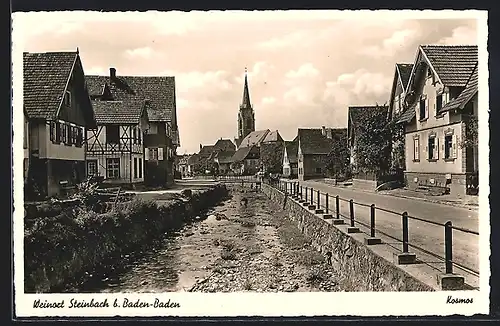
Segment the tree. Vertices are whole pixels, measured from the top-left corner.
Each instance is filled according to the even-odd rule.
[[[383,174],[388,171],[390,166],[391,146],[393,134],[394,124],[387,122],[387,111],[381,109],[377,104],[377,109],[360,111],[355,127],[357,167],[361,172],[372,173],[379,175]]]
[[[284,146],[283,142],[271,142],[269,143],[262,143],[260,147],[260,159],[263,166],[266,172],[271,173],[281,173],[282,169],[282,165],[284,152]]]
[[[337,133],[333,132],[332,137],[333,141],[331,150],[329,154],[327,155],[325,165],[327,170],[333,177],[338,178],[348,178],[350,173],[349,172],[349,152],[347,144],[348,143],[347,136],[347,132],[339,132]]]
[[[478,146],[478,119],[476,116],[472,115],[465,115],[464,118],[465,130],[465,134],[462,138],[460,142],[461,149],[462,148],[473,148]]]

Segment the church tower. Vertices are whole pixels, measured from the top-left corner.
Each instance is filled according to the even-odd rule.
[[[253,109],[250,100],[248,85],[247,73],[247,69],[245,67],[245,74],[243,95],[242,102],[239,109],[238,116],[238,135],[236,139],[236,145],[239,146],[244,138],[249,134],[255,130],[255,117]]]

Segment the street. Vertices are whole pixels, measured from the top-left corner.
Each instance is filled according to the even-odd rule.
[[[408,215],[444,224],[449,220],[456,226],[472,230],[478,232],[478,212],[462,208],[427,202],[360,191],[333,186],[314,181],[306,181],[298,183],[304,187],[312,188],[333,196],[337,195],[346,200],[353,199],[355,203],[360,203],[368,205],[375,204],[377,208],[381,208],[401,213],[407,211]],[[409,245],[415,245],[440,256],[444,258],[444,227],[409,219]],[[453,261],[463,265],[475,271],[479,271],[479,236],[453,230]],[[401,215],[392,214],[381,210],[376,210],[376,230],[398,239],[402,239],[402,226]],[[437,261],[436,258],[410,247],[410,251],[415,252],[418,259],[441,270],[444,266],[444,262]],[[370,220],[370,207],[355,205],[355,219],[369,226]],[[463,271],[455,266],[455,272],[464,275],[469,285],[477,284],[478,277],[471,273]],[[346,217],[349,217],[349,202],[340,200],[340,213]],[[335,208],[335,199],[330,196],[329,209]],[[369,232],[369,228],[356,224],[362,232]],[[325,205],[325,195],[321,195],[321,206]],[[394,243],[395,248],[401,248],[401,243]],[[316,203],[316,194],[314,192],[314,202]],[[377,236],[384,237],[377,233]]]

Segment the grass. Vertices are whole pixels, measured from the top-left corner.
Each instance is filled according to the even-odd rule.
[[[324,257],[318,252],[314,250],[303,249],[299,250],[298,250],[291,253],[294,257],[297,263],[298,263],[305,266],[313,266],[318,265],[324,262]]]
[[[327,279],[327,275],[325,274],[323,270],[319,269],[313,269],[306,274],[306,281],[312,284],[315,284],[320,283],[323,281]]]

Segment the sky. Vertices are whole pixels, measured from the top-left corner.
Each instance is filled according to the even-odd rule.
[[[452,19],[443,19],[444,15],[420,13],[419,17],[399,12],[366,12],[362,15],[355,12],[300,11],[226,12],[134,12],[108,13],[90,12],[45,12],[13,13],[13,46],[28,52],[73,51],[78,47],[86,74],[109,74],[109,67],[117,68],[117,75],[158,76],[175,76],[177,113],[181,144],[177,154],[198,152],[200,144],[211,145],[221,138],[233,139],[237,134],[237,113],[242,100],[244,72],[247,67],[251,102],[255,110],[256,129],[278,130],[285,140],[294,139],[298,128],[346,127],[348,106],[383,104],[388,102],[396,63],[413,63],[419,44],[477,44],[477,20],[465,15]]]

